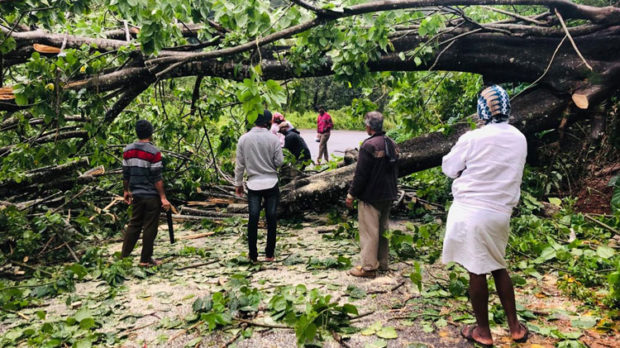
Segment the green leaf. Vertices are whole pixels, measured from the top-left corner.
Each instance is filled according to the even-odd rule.
[[[615,251],[613,248],[606,246],[599,246],[596,251],[597,255],[602,258],[604,259],[608,259],[614,256],[615,255]]]
[[[388,339],[394,339],[398,338],[398,335],[394,327],[383,327],[377,332],[377,336],[381,338]]]
[[[202,337],[198,337],[196,338],[195,338],[186,343],[184,347],[189,347],[187,348],[194,347],[202,341],[203,339]]]
[[[364,346],[364,348],[383,348],[387,347],[387,341],[383,340],[378,340],[371,343],[366,343]]]
[[[582,316],[577,319],[573,320],[571,320],[571,325],[574,327],[584,329],[588,329],[594,327],[597,323],[598,322],[597,318],[588,316]]]
[[[423,332],[428,333],[432,333],[434,330],[433,326],[429,323],[427,322],[423,322],[422,327]]]
[[[547,199],[551,204],[557,206],[557,207],[561,207],[561,203],[562,203],[561,199],[555,197],[551,197]]]
[[[382,323],[377,321],[370,326],[363,330],[361,332],[362,335],[369,336],[374,334],[378,332],[382,327]]]
[[[75,342],[74,347],[77,348],[88,348],[92,347],[92,341],[89,339],[85,338]]]
[[[442,318],[436,321],[435,322],[435,326],[438,328],[442,328],[447,326],[447,321],[444,319]]]
[[[355,286],[355,285],[350,284],[347,288],[346,292],[351,298],[356,299],[360,299],[365,298],[367,294],[365,290]]]
[[[15,94],[15,101],[17,105],[22,106],[27,105],[28,103],[28,98],[26,95],[22,94]]]
[[[420,66],[422,64],[422,60],[418,57],[416,57],[418,56],[414,57],[414,63],[417,65],[415,66]]]
[[[613,180],[613,185],[609,186],[614,186],[614,190],[613,190],[611,202],[611,206],[614,211],[619,210],[620,210],[620,180],[617,178],[620,178],[620,175],[614,177],[610,183],[610,185]]]
[[[417,260],[414,264],[414,270],[409,276],[413,284],[417,286],[419,291],[422,291],[422,270],[419,262]]]
[[[359,313],[357,307],[351,304],[347,303],[348,304],[344,304],[342,307],[343,312],[349,314],[358,315]]]
[[[92,328],[96,325],[95,320],[92,318],[86,318],[82,320],[81,320],[79,325],[81,329],[88,330]]]
[[[556,251],[556,250],[551,247],[548,247],[543,250],[541,254],[537,259],[533,260],[534,263],[539,264],[549,260],[553,259],[557,256]]]
[[[9,332],[4,334],[4,338],[5,338],[11,341],[15,341],[21,337],[23,333],[23,331],[21,330],[17,330],[13,331],[9,331]]]
[[[80,322],[85,319],[89,318],[93,318],[93,316],[91,312],[87,309],[80,309],[75,313],[74,317],[77,322]]]

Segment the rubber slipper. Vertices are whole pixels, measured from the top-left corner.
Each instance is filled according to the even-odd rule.
[[[485,348],[488,348],[493,347],[493,344],[486,344],[481,342],[477,340],[473,337],[473,333],[476,327],[477,326],[465,326],[461,329],[460,333],[462,337],[471,342],[479,345]],[[468,333],[466,335],[465,332],[466,329],[468,329]]]
[[[529,330],[526,325],[525,325],[521,323],[519,325],[525,329],[525,333],[521,338],[517,339],[513,339],[514,342],[520,343],[524,343],[528,340],[529,334]]]

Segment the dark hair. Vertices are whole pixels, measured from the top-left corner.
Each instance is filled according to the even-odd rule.
[[[137,137],[140,139],[146,139],[150,138],[153,132],[153,127],[151,123],[149,121],[145,120],[140,120],[136,122],[136,124],[135,129]]]
[[[323,107],[319,107],[318,112],[321,114],[325,113],[325,109]]]
[[[257,126],[266,127],[270,125],[272,118],[272,113],[268,110],[264,110],[263,113],[259,113],[259,114],[254,123]]]

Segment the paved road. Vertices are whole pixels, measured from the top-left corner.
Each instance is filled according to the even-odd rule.
[[[333,155],[344,157],[344,151],[349,148],[359,148],[360,143],[364,140],[369,137],[365,131],[332,130],[331,135],[328,141],[327,146],[330,157]],[[312,159],[316,160],[318,153],[318,147],[319,143],[315,141],[316,133],[316,129],[299,129],[301,135],[307,144],[311,152]]]

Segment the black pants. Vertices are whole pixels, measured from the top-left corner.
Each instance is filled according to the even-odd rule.
[[[126,257],[130,255],[136,244],[141,232],[143,233],[143,243],[140,262],[145,263],[150,262],[152,257],[155,238],[156,238],[161,207],[161,201],[159,197],[133,197],[132,208],[132,216],[125,234],[122,249],[122,257]]]
[[[267,223],[267,242],[265,252],[267,257],[269,258],[274,256],[276,241],[277,213],[277,206],[281,195],[277,183],[273,188],[257,191],[248,189],[248,206],[249,210],[248,233],[249,258],[256,261],[258,256],[257,249],[257,236],[258,222],[260,214],[262,202],[264,201],[265,212]]]

